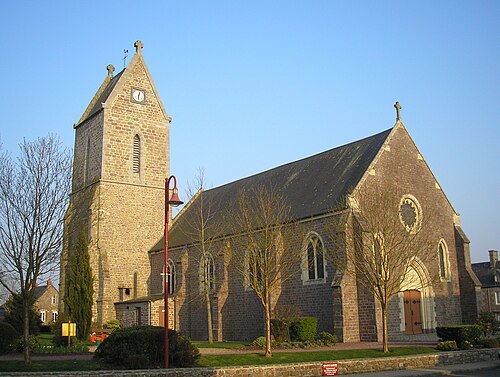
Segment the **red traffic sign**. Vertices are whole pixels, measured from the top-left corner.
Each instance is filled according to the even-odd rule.
[[[336,363],[324,363],[326,364],[322,364],[322,376],[337,376],[338,374],[338,364]]]

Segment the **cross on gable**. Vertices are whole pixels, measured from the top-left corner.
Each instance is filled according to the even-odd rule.
[[[115,70],[115,68],[112,64],[108,64],[106,68],[108,72],[108,76],[111,76],[112,77]]]
[[[401,108],[402,110],[401,104],[400,106],[399,102],[396,102],[394,106],[396,109],[397,115],[396,120],[400,120],[401,119],[400,112]]]
[[[143,46],[144,47],[143,43],[139,40],[138,40],[134,43],[134,47],[136,48],[136,53],[137,53],[141,54],[142,50]]]

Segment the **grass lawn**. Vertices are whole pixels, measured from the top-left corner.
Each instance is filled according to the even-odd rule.
[[[251,343],[239,342],[215,342],[212,344],[210,344],[206,341],[192,341],[192,344],[196,346],[198,348],[212,348],[233,349],[239,349],[244,347],[250,344]]]
[[[327,361],[335,361],[347,359],[388,357],[436,353],[436,349],[429,347],[421,347],[415,346],[413,347],[396,347],[389,350],[391,351],[385,355],[381,349],[348,350],[305,352],[285,352],[273,353],[273,358],[266,358],[263,353],[240,354],[220,355],[208,355],[200,357],[200,365],[206,367],[229,366],[254,365],[278,364],[304,362]]]
[[[205,367],[212,367],[252,365],[278,364],[304,362],[327,361],[337,361],[346,359],[387,357],[436,353],[436,349],[429,347],[418,347],[398,347],[391,349],[389,353],[385,354],[379,349],[351,350],[327,351],[293,352],[274,353],[272,358],[265,358],[263,353],[238,354],[222,355],[212,355],[202,356],[199,361],[200,366]],[[26,366],[23,361],[15,360],[3,360],[0,363],[0,373],[5,372],[69,371],[82,371],[101,370],[102,366],[95,362],[90,360],[53,360],[33,361],[30,366]]]
[[[0,363],[0,372],[39,372],[52,371],[56,372],[63,371],[89,371],[102,369],[98,364],[92,361],[78,360],[48,360],[32,361],[32,365],[26,365],[22,360],[2,360]]]

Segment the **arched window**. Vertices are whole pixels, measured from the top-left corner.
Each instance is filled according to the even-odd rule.
[[[317,234],[312,234],[308,239],[306,243],[305,256],[305,262],[306,280],[318,280],[325,278],[324,249],[322,240],[320,238]]]
[[[213,258],[211,254],[206,254],[202,259],[200,263],[200,287],[203,293],[207,288],[210,293],[215,287],[215,267]]]
[[[448,280],[450,276],[449,265],[448,249],[446,244],[444,240],[439,241],[438,250],[439,273],[439,275],[441,280]]]
[[[168,264],[167,278],[168,282],[169,294],[173,294],[175,292],[176,288],[176,277],[175,266],[173,261],[169,259]]]
[[[170,259],[168,260],[167,273],[168,294],[172,294],[175,292],[176,286],[176,274],[174,262]],[[165,288],[164,273],[162,273],[162,292],[165,292]],[[164,267],[163,270],[164,272]]]
[[[134,137],[133,142],[133,164],[132,169],[133,167],[133,173],[139,173],[140,171],[140,161],[141,147],[140,138],[138,134],[137,133]]]

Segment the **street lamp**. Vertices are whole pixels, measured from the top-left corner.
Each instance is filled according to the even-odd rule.
[[[165,367],[167,370],[169,366],[168,327],[168,289],[169,291],[168,282],[168,234],[169,212],[170,205],[176,207],[184,203],[179,199],[175,176],[171,175],[170,177],[165,179],[165,199],[164,244],[164,315],[165,337]],[[170,197],[170,182],[172,179],[174,183],[174,186],[172,190],[172,194]]]

